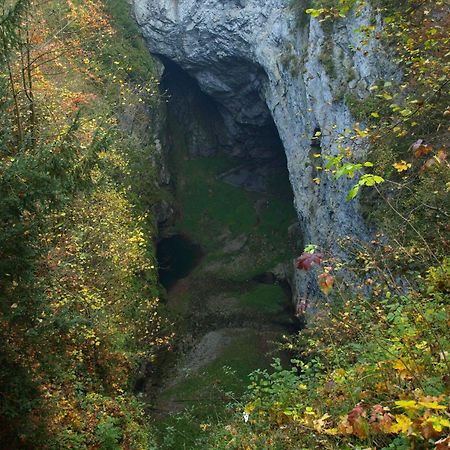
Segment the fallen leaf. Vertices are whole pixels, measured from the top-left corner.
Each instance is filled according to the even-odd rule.
[[[423,140],[419,138],[410,148],[413,152],[415,157],[419,158],[428,154],[433,150],[432,146],[425,144]]]
[[[392,425],[391,430],[392,433],[410,433],[413,422],[410,418],[403,414],[402,414],[394,416],[397,423]]]

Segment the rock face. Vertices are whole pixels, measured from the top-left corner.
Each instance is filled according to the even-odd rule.
[[[362,46],[363,35],[354,31],[364,25],[377,24],[377,19],[368,7],[359,14],[354,14],[324,29],[318,21],[305,16],[300,25],[298,17],[294,17],[285,0],[134,0],[135,15],[152,52],[161,55],[177,64],[197,81],[200,89],[214,100],[228,132],[229,140],[227,144],[232,151],[256,155],[267,150],[264,146],[264,130],[273,119],[286,152],[289,174],[299,219],[305,243],[314,243],[337,252],[336,240],[341,236],[367,237],[367,231],[359,215],[357,202],[346,202],[345,197],[352,184],[351,180],[332,181],[331,177],[315,168],[325,163],[324,156],[338,153],[339,145],[348,146],[352,142],[340,141],[346,130],[353,128],[354,120],[344,100],[347,94],[363,99],[375,80],[390,78],[395,74],[374,39]],[[298,302],[313,285],[298,272],[296,295]],[[321,130],[320,143],[310,141],[316,132]],[[320,185],[312,181],[320,177]]]

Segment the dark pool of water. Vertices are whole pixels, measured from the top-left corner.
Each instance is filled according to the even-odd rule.
[[[187,236],[182,234],[178,234],[162,239],[157,246],[157,257],[159,265],[159,276],[160,282],[166,289],[170,289],[177,281],[187,276],[195,267],[199,262],[203,254],[202,248]]]

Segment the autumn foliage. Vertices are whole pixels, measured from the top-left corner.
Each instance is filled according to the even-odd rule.
[[[137,55],[140,44],[127,40],[124,26],[133,23],[123,15],[116,19],[109,13],[124,6],[120,1],[108,2],[108,10],[103,1],[20,1],[3,3],[0,13],[0,141],[0,338],[0,446],[5,449],[122,448],[147,449],[151,438],[141,404],[132,392],[134,375],[139,365],[154,358],[158,348],[167,342],[159,313],[157,282],[152,242],[153,224],[144,207],[152,195],[140,185],[145,201],[130,187],[135,173],[132,152],[148,145],[121,130],[119,125],[123,112],[145,102],[150,109],[156,90],[152,62],[146,52]],[[126,57],[118,58],[125,48]],[[141,163],[142,170],[152,170]]]

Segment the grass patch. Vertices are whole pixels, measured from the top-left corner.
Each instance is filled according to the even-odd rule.
[[[244,293],[240,298],[241,305],[247,308],[255,309],[258,313],[275,314],[283,311],[283,302],[285,299],[284,293],[281,287],[277,285],[272,285],[260,284],[249,291]]]
[[[256,224],[256,218],[250,197],[246,192],[241,189],[222,182],[216,178],[219,174],[232,167],[234,162],[226,157],[212,157],[208,158],[200,158],[184,161],[182,171],[185,175],[179,183],[180,199],[182,206],[182,216],[177,228],[186,232],[197,240],[208,249],[214,249],[214,244],[217,240],[217,231],[224,231],[226,227],[235,235],[252,231]]]
[[[269,194],[263,194],[245,191],[241,188],[230,185],[216,177],[240,162],[223,156],[188,159],[179,160],[177,188],[179,192],[179,200],[182,206],[182,216],[177,225],[178,230],[189,235],[203,246],[208,253],[203,262],[203,266],[219,260],[228,267],[228,274],[235,280],[245,280],[271,268],[279,262],[287,259],[291,256],[287,236],[287,229],[296,219],[292,201],[292,192],[284,170],[280,166],[280,172],[272,176],[269,181]],[[224,252],[224,239],[229,241],[242,235],[247,237],[246,250],[238,252],[239,260],[237,265],[236,254]],[[259,210],[256,206],[259,201],[263,201],[263,205]]]

